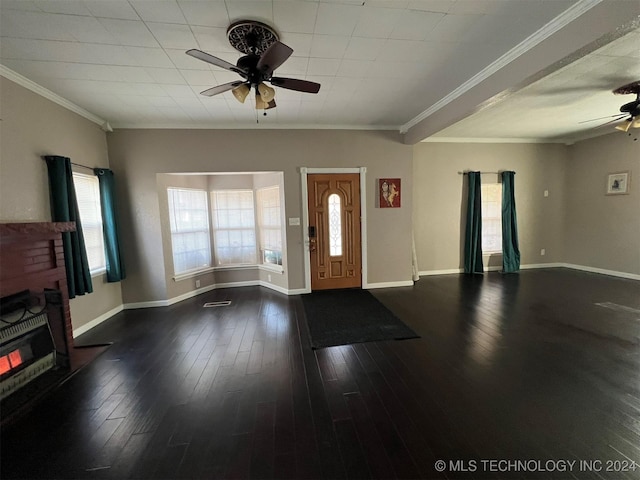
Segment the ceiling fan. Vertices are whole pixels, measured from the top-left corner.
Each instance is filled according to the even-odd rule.
[[[617,125],[615,128],[622,131],[627,132],[632,128],[640,128],[640,80],[622,86],[615,89],[611,92],[617,95],[621,95],[636,94],[636,98],[634,101],[624,104],[619,109],[621,113],[605,117],[602,117],[581,122],[579,123],[584,123],[597,120],[607,119],[611,118],[612,119],[599,126],[617,122],[627,117],[624,123]]]
[[[275,89],[268,86],[265,82],[269,82],[274,86],[306,93],[318,93],[321,85],[314,82],[297,79],[273,76],[274,71],[290,57],[293,51],[290,47],[279,41],[277,33],[269,26],[261,22],[250,20],[243,20],[233,23],[227,30],[227,38],[232,46],[245,55],[239,58],[236,65],[197,49],[191,49],[185,52],[195,58],[227,70],[237,73],[242,79],[215,86],[200,92],[206,96],[213,96],[231,90],[237,100],[243,103],[253,87],[256,98],[256,109],[262,109],[266,110],[275,107]]]

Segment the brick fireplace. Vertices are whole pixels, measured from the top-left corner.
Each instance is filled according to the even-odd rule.
[[[75,226],[73,222],[11,223],[0,224],[0,297],[6,297],[27,290],[42,295],[45,289],[60,291],[60,309],[53,309],[49,314],[49,322],[57,353],[63,361],[67,361],[73,348],[73,338],[61,232],[75,231]]]
[[[0,298],[4,299],[3,306],[17,298],[28,298],[35,310],[45,310],[46,318],[45,323],[48,327],[53,344],[55,369],[59,378],[62,371],[69,374],[87,362],[91,352],[75,348],[72,327],[62,239],[62,233],[76,230],[74,222],[43,222],[41,223],[8,223],[0,224]],[[7,365],[20,356],[19,347],[3,353],[7,358]],[[11,343],[17,338],[25,337],[23,332],[9,334]],[[14,329],[6,321],[8,317],[3,319],[1,327],[6,331]],[[14,397],[20,397],[20,390],[10,394],[8,403],[15,403]],[[27,400],[21,400],[17,403],[28,402],[33,395],[29,392]],[[35,349],[28,346],[23,349],[29,353]],[[8,374],[3,373],[4,388]],[[41,344],[40,339],[34,342]],[[3,407],[8,402],[3,401]]]

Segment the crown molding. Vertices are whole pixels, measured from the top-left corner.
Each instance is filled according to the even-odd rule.
[[[576,3],[500,57],[454,90],[400,128],[400,133],[405,134],[409,129],[422,121],[485,80],[513,61],[533,48],[603,1],[601,0],[581,0]]]
[[[1,64],[0,65],[0,76],[12,81],[25,88],[63,107],[99,125],[104,131],[111,131],[111,127],[107,121],[99,117],[70,101],[60,96]]]
[[[173,123],[151,124],[142,124],[116,123],[112,125],[112,129],[197,129],[220,130],[277,130],[281,129],[294,130],[359,130],[382,131],[398,131],[401,126],[395,125],[385,125],[381,126],[363,125],[338,125],[316,124],[256,124],[251,122],[246,124],[240,123],[216,124],[217,123],[191,124]]]
[[[502,143],[525,144],[567,144],[568,140],[564,139],[519,138],[484,137],[429,137],[423,140],[419,143]]]

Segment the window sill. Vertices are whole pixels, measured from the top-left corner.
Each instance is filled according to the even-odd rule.
[[[501,251],[489,251],[485,252],[481,252],[483,253],[483,256],[490,256],[501,255],[504,253]]]
[[[207,267],[202,269],[193,270],[176,275],[172,276],[173,280],[177,282],[183,280],[201,275],[207,273],[214,271],[215,267]]]
[[[265,264],[262,264],[257,266],[260,270],[279,273],[284,273],[284,269],[281,265]]]
[[[214,268],[215,271],[236,270],[252,269],[256,269],[273,272],[282,273],[284,272],[283,267],[279,265],[265,264],[251,264],[249,265],[244,264],[240,265],[227,265],[215,267]]]
[[[258,267],[258,265],[254,264],[239,264],[235,265],[225,265],[219,266],[212,268],[216,271],[237,270],[254,269]]]
[[[103,275],[106,274],[106,268],[102,268],[96,270],[90,271],[90,275],[92,279]]]
[[[262,264],[252,264],[248,265],[245,264],[241,265],[226,265],[195,270],[172,276],[173,280],[177,282],[204,274],[216,271],[247,270],[256,269],[283,274],[285,269],[280,265]]]

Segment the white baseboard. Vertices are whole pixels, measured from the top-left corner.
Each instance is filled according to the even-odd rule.
[[[415,283],[411,280],[406,281],[385,282],[373,283],[369,283],[362,288],[366,289],[370,289],[389,288],[400,287],[413,286]]]
[[[292,291],[280,286],[267,282],[261,280],[259,283],[260,286],[271,289],[280,293],[287,295],[295,295],[295,293],[291,293]]]
[[[72,332],[73,338],[75,338],[79,336],[100,324],[123,310],[123,304],[117,307],[108,311],[96,318],[92,320],[77,328],[74,328]]]
[[[311,293],[311,289],[301,288],[299,289],[293,289],[289,290],[289,295],[299,295],[304,294]]]
[[[600,274],[622,278],[636,280],[640,280],[640,275],[626,272],[621,272],[574,264],[557,262],[553,263],[529,264],[519,266],[521,270],[551,268],[566,268]],[[420,271],[418,275],[423,276],[455,274],[463,273],[463,269],[447,269],[443,270]],[[500,271],[502,267],[498,266],[499,267],[485,267],[485,271]]]
[[[573,264],[569,264],[565,263],[560,265],[567,268],[594,273],[611,276],[628,279],[635,280],[640,280],[640,275],[627,272],[623,272],[604,269],[587,266]]]
[[[123,305],[123,309],[126,310],[144,308],[151,308],[169,306],[169,300],[159,300],[157,301],[151,301],[141,302],[127,303]]]
[[[289,290],[274,284],[258,280],[252,280],[250,281],[219,283],[206,286],[197,289],[166,300],[130,303],[124,305],[124,310],[143,308],[165,307],[216,289],[245,287],[250,286],[260,286],[274,290],[287,295],[296,295],[302,293],[304,289],[299,289]]]
[[[444,275],[465,273],[463,268],[459,268],[457,269],[446,269],[440,270],[420,271],[419,274],[421,276]],[[521,265],[520,268],[522,270],[530,269],[562,267],[566,264],[556,263],[548,263],[546,264],[533,264]],[[500,266],[492,266],[488,267],[484,267],[484,271],[499,271],[503,268]]]
[[[559,263],[542,263],[540,264],[533,264],[521,265],[520,268],[522,270],[532,269],[553,268],[565,267],[566,265],[567,264]]]
[[[459,268],[457,269],[446,269],[438,270],[420,271],[418,272],[419,276],[445,275],[452,274],[456,274],[463,273],[463,269]]]

